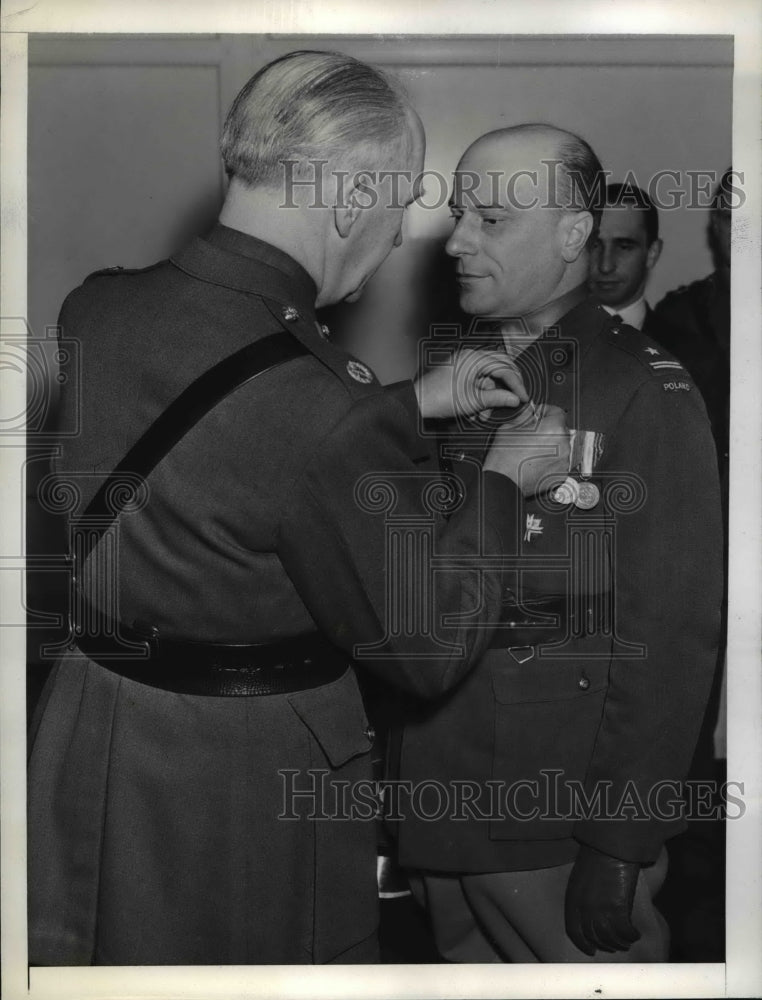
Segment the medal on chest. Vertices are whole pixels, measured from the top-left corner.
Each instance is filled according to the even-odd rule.
[[[603,452],[604,435],[598,431],[573,429],[570,432],[570,446],[569,477],[553,492],[553,498],[557,503],[568,506],[573,505],[582,510],[591,510],[600,502],[600,490],[591,478]]]

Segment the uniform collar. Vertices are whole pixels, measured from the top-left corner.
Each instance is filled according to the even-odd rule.
[[[552,345],[557,339],[559,333],[562,338],[572,338],[577,344],[583,356],[605,328],[610,328],[613,324],[611,316],[599,305],[588,297],[570,296],[568,301],[569,309],[547,328],[542,335],[529,341],[525,349],[529,350],[545,343]],[[482,347],[499,351],[505,350],[502,329],[503,321],[491,318],[477,318],[473,321],[471,342],[474,347]]]
[[[614,326],[611,315],[601,306],[587,298],[578,304],[562,317],[559,323],[562,336],[577,341],[583,356],[604,330]]]
[[[206,236],[198,238],[169,259],[174,265],[194,277],[213,284],[269,298],[285,306],[292,306],[304,314],[314,315],[317,292],[315,282],[300,264],[283,251],[253,236],[217,223]]]

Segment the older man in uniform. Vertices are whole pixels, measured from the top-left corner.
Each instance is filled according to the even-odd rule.
[[[573,434],[571,473],[561,489],[523,502],[513,560],[506,564],[505,620],[480,663],[444,702],[423,706],[404,731],[400,754],[401,790],[411,789],[410,804],[397,803],[401,863],[414,871],[415,893],[428,905],[440,953],[453,962],[665,961],[669,950],[666,924],[652,903],[666,867],[664,840],[681,830],[680,785],[690,761],[710,685],[718,635],[721,582],[720,504],[713,441],[703,402],[684,368],[648,337],[617,321],[587,298],[588,242],[595,228],[598,161],[590,147],[575,135],[544,125],[522,125],[486,134],[469,146],[458,165],[451,205],[455,226],[445,249],[455,259],[461,306],[471,315],[490,318],[473,333],[500,343],[521,369],[531,398],[564,408]],[[462,439],[452,451],[455,469],[467,483],[475,449]]]
[[[417,382],[383,388],[366,366],[331,344],[316,321],[315,306],[355,298],[401,236],[403,214],[423,165],[424,134],[415,112],[382,74],[347,56],[304,51],[286,56],[258,72],[239,94],[225,123],[222,147],[230,184],[218,226],[170,258],[142,271],[98,272],[66,298],[60,326],[83,345],[82,434],[64,443],[53,493],[72,498],[76,579],[73,639],[51,674],[33,728],[29,774],[29,956],[33,965],[368,962],[378,957],[373,816],[339,817],[341,788],[369,781],[372,739],[350,658],[354,650],[384,647],[368,666],[406,691],[431,699],[456,684],[485,650],[489,632],[462,624],[463,614],[481,600],[477,621],[487,627],[500,612],[500,577],[493,565],[481,569],[480,554],[502,555],[514,526],[520,463],[537,450],[537,434],[527,434],[518,451],[495,448],[479,500],[463,504],[448,518],[426,504],[427,486],[440,475],[417,421],[527,399],[519,378],[504,359],[471,352]],[[391,482],[400,516],[422,523],[438,552],[464,560],[462,569],[432,582],[438,634],[388,634],[387,526],[370,480]],[[532,492],[544,471],[568,468],[565,431],[554,456],[527,462],[520,488]],[[368,204],[376,181],[367,170],[403,171],[397,197]],[[326,168],[322,208],[308,183],[284,187],[284,177],[304,181],[319,160]],[[563,432],[561,411],[547,410],[539,431]],[[248,382],[237,384],[238,368],[254,359]],[[77,404],[64,386],[63,414]]]

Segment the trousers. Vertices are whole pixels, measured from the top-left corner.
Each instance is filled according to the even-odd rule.
[[[657,862],[641,870],[633,906],[633,922],[642,937],[625,952],[597,952],[591,957],[580,951],[566,935],[564,919],[564,898],[573,863],[535,870],[468,874],[410,873],[410,886],[417,901],[428,910],[437,947],[444,960],[461,963],[562,963],[566,962],[609,963],[651,963],[668,961],[669,933],[667,923],[652,902],[666,876],[667,852],[663,848]]]

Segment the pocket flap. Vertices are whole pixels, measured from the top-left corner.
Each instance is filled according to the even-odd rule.
[[[353,670],[349,668],[339,680],[320,687],[293,693],[287,696],[292,708],[314,736],[332,767],[339,767],[352,758],[370,751],[372,744],[369,734],[368,721]]]
[[[584,696],[606,687],[608,683],[609,660],[583,660],[571,659],[567,661],[546,663],[536,658],[522,664],[516,663],[507,651],[501,652],[500,659],[494,658],[491,664],[492,681],[495,698],[499,703],[514,703],[550,701]]]

